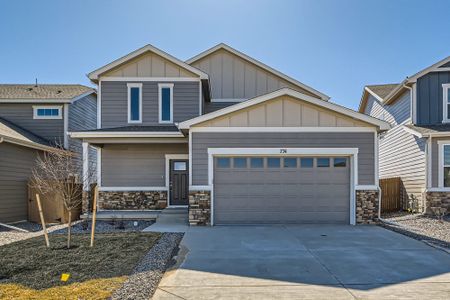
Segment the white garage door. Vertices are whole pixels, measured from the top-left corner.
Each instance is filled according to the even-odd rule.
[[[350,174],[349,157],[252,157],[248,156],[236,157],[219,157],[214,158],[214,224],[262,224],[285,223],[349,223],[350,189]]]

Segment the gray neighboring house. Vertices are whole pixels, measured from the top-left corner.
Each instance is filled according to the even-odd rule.
[[[431,212],[429,207],[445,207],[450,210],[450,56],[406,78],[401,83],[377,85],[368,85],[364,89],[359,108],[359,112],[390,122],[392,128],[380,136],[379,147],[379,174],[380,178],[400,177],[403,185],[404,206],[420,211]]]
[[[28,212],[28,196],[27,183],[31,175],[31,171],[39,154],[56,146],[61,146],[78,154],[81,162],[82,146],[79,140],[72,139],[66,134],[72,130],[84,130],[96,128],[97,101],[95,89],[81,85],[59,84],[41,84],[37,85],[13,84],[0,84],[0,222],[13,222],[26,220]],[[96,153],[95,149],[90,149],[91,160],[96,161]]]
[[[98,129],[71,132],[69,136],[82,140],[85,150],[89,146],[97,147],[98,154],[99,210],[117,213],[121,210],[146,211],[153,212],[169,207],[188,207],[190,225],[306,223],[358,224],[374,222],[378,215],[378,172],[377,168],[378,134],[390,128],[388,123],[330,102],[326,95],[224,44],[220,44],[186,61],[182,61],[151,45],[147,45],[88,74],[91,81],[98,85]],[[86,151],[83,156],[86,166],[89,159]]]

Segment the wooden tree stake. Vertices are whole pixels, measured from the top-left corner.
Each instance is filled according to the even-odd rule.
[[[50,245],[47,230],[42,209],[40,198],[39,194],[36,194],[36,198],[38,206],[39,213],[42,227],[43,229],[46,245],[48,247],[50,247]]]
[[[98,188],[97,184],[94,188],[93,204],[92,219],[91,238],[90,247],[93,247],[94,245],[95,226],[96,220],[97,201]]]

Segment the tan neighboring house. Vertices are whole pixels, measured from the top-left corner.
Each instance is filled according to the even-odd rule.
[[[417,211],[423,211],[430,213],[432,207],[445,207],[450,211],[450,56],[404,79],[401,83],[377,85],[368,85],[364,89],[359,108],[359,112],[390,122],[392,128],[379,137],[379,174],[380,178],[386,178],[401,177],[403,208],[410,208]]]
[[[59,85],[55,84],[49,85],[44,84],[34,85],[0,84],[0,222],[16,222],[28,219],[28,193],[27,184],[39,153],[52,149],[56,146],[62,147],[78,154],[81,162],[81,142],[70,138],[66,133],[70,130],[76,130],[96,128],[96,92],[94,88],[78,85]],[[91,149],[91,159],[96,160],[96,152]]]
[[[224,44],[220,44],[186,61],[181,60],[151,45],[144,46],[88,74],[91,81],[98,85],[98,101],[97,130],[71,131],[70,137],[82,140],[85,150],[89,146],[97,148],[98,157],[99,211],[141,211],[157,212],[168,207],[188,207],[190,225],[308,223],[354,224],[374,222],[378,215],[378,134],[391,128],[388,123],[330,102],[328,96]],[[86,152],[84,158],[86,167],[89,159]]]

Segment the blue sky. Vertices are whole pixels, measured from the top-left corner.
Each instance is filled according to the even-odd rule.
[[[353,108],[357,107],[364,85],[397,82],[445,57],[450,55],[450,1],[378,0],[374,1],[350,0],[292,0],[244,0],[208,1],[204,0],[122,1],[104,0],[50,1],[0,0],[0,83],[32,83],[37,76],[40,83],[78,83],[90,85],[85,74],[146,44],[150,43],[181,59],[187,59],[218,43],[223,42],[331,96],[334,102]]]

